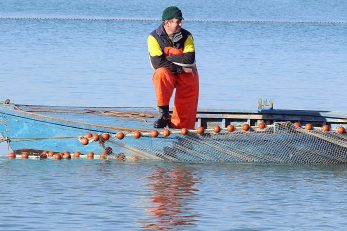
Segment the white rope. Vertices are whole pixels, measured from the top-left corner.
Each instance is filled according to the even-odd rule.
[[[222,20],[216,19],[186,19],[185,22],[213,23],[260,23],[264,24],[267,23],[290,24],[300,24],[298,23],[307,24],[347,24],[347,20],[245,20],[247,19],[241,20],[230,20],[226,19],[226,20],[220,19]],[[156,22],[162,20],[155,18],[97,18],[79,17],[81,18],[73,17],[33,17],[29,16],[25,17],[9,16],[0,16],[0,20],[56,20],[79,21],[123,21],[146,22]]]

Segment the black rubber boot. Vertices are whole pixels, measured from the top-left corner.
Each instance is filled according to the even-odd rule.
[[[154,122],[154,128],[163,128],[169,125],[170,121],[169,106],[158,106],[160,115],[158,119]]]

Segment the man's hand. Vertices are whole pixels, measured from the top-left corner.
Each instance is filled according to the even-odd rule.
[[[193,73],[193,68],[191,68],[183,67],[182,70],[183,68],[183,72],[188,73]]]
[[[183,72],[188,73],[193,73],[194,75],[198,72],[197,71],[196,67],[188,68],[189,67],[184,67],[182,68]]]

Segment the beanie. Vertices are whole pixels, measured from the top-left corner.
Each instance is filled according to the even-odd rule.
[[[181,10],[178,7],[174,6],[169,6],[171,7],[167,7],[163,12],[162,17],[162,21],[163,21],[175,18],[178,19],[182,20],[183,19]]]

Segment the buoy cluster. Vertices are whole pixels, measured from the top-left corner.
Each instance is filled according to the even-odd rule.
[[[106,133],[100,134],[95,134],[87,133],[83,136],[79,137],[80,142],[84,145],[86,145],[90,143],[91,142],[99,142],[103,143],[110,139],[110,134]]]
[[[40,153],[42,154],[37,154],[29,155],[29,152],[25,151],[23,151],[19,154],[17,156],[15,152],[11,152],[8,154],[8,158],[12,160],[17,158],[24,159],[41,159],[39,160],[45,159],[60,160],[67,159],[65,160],[74,159],[78,159],[82,158],[91,159],[104,159],[115,159],[121,161],[136,161],[141,159],[137,156],[132,155],[128,157],[123,153],[114,154],[112,153],[112,149],[111,147],[107,147],[104,151],[98,155],[95,155],[94,152],[89,152],[85,155],[81,154],[81,152],[75,152],[72,154],[69,152],[60,152],[44,151]],[[114,155],[109,155],[112,154]]]
[[[100,135],[88,133],[82,137],[79,138],[81,143],[85,145],[93,141],[98,141],[103,143],[110,139],[111,137],[120,140],[124,139],[126,137],[132,137],[136,139],[143,137],[147,137],[156,138],[160,136],[164,137],[164,138],[168,137],[172,134],[178,134],[182,135],[193,134],[197,134],[202,135],[207,132],[210,134],[217,134],[222,132],[222,131],[230,133],[236,131],[240,131],[249,132],[252,128],[259,131],[267,128],[266,122],[260,122],[255,126],[250,126],[247,122],[240,127],[236,128],[234,124],[229,124],[226,128],[222,128],[217,125],[210,129],[206,129],[203,127],[199,127],[195,130],[190,130],[183,128],[180,130],[176,129],[172,130],[165,128],[161,131],[155,130],[148,132],[135,131],[129,132],[119,131],[118,133],[114,134],[105,133]],[[309,131],[317,129],[312,124],[308,123],[303,127]],[[337,133],[342,134],[346,133],[344,126],[339,126],[336,131]],[[321,128],[322,131],[327,132],[331,130],[330,126],[325,124]],[[303,128],[300,122],[295,122],[294,126],[298,128]]]
[[[136,139],[143,137],[149,137],[156,138],[160,136],[164,137],[168,137],[172,134],[179,134],[183,135],[192,134],[197,134],[202,135],[207,132],[212,133],[218,134],[224,130],[227,132],[233,132],[237,130],[234,125],[230,124],[223,130],[219,125],[215,126],[211,129],[206,129],[202,127],[198,127],[196,130],[190,130],[183,128],[180,130],[176,129],[172,130],[165,128],[161,131],[155,130],[151,130],[150,132],[146,131],[147,132],[135,131],[130,132],[120,131],[115,134],[104,133],[100,135],[96,134],[87,133],[86,135],[78,137],[80,142],[84,145],[86,145],[92,142],[97,141],[104,143],[111,138],[115,138],[121,140],[127,137],[132,137]],[[243,124],[241,128],[242,131],[250,131],[251,126],[248,124]],[[266,128],[265,123],[260,123],[258,127],[260,129]]]
[[[329,132],[331,131],[331,127],[327,124],[322,125],[322,127],[320,128],[316,128],[310,123],[305,124],[304,128],[299,121],[294,123],[294,126],[298,128],[303,128],[309,131],[318,130],[320,130],[324,132]],[[346,134],[346,130],[345,127],[341,126],[339,126],[336,128],[336,132],[339,134]]]
[[[120,131],[118,133],[114,134],[105,133],[101,134],[94,134],[88,133],[83,136],[78,137],[79,141],[84,145],[87,145],[92,142],[99,141],[100,143],[104,143],[110,139],[111,137],[120,140],[124,139],[126,137],[132,137],[136,139],[143,137],[149,137],[156,138],[160,136],[164,137],[168,137],[172,134],[177,134],[186,135],[190,133],[195,134],[203,135],[206,131],[217,134],[224,130],[227,132],[233,132],[237,130],[234,125],[230,124],[223,130],[219,125],[215,126],[211,129],[206,129],[202,127],[198,127],[196,130],[190,130],[183,128],[180,130],[176,129],[172,130],[165,128],[161,131],[156,130],[152,130],[149,132],[134,131],[130,132]],[[242,131],[249,131],[251,127],[249,124],[243,124],[241,128]],[[265,123],[260,123],[258,126],[259,129],[263,129],[267,127]]]
[[[30,157],[33,157],[36,159],[52,159],[56,160],[69,159],[78,159],[82,156],[81,152],[75,152],[72,154],[69,152],[58,152],[48,151],[44,151],[39,154],[35,154]],[[7,155],[9,159],[14,159],[18,157],[22,159],[28,159],[30,158],[29,152],[23,151],[18,155],[17,156],[15,152],[11,152]],[[99,159],[107,159],[108,154],[112,154],[112,148],[109,147],[104,150],[106,151],[99,154]],[[88,159],[94,159],[94,155],[95,156],[93,152],[89,152],[85,155],[82,155]]]

